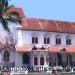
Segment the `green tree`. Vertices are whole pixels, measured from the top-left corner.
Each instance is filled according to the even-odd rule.
[[[8,0],[0,0],[0,23],[2,23],[3,29],[6,30],[7,32],[10,33],[10,30],[8,25],[8,22],[12,21],[11,22],[18,22],[18,23],[21,23],[21,18],[19,17],[19,14],[16,12],[15,11],[12,12],[11,10],[10,12],[6,12],[11,9],[12,7],[15,7],[12,5],[9,6]],[[10,49],[10,47],[8,46],[9,43],[8,43],[8,41],[6,42],[6,45],[5,45],[5,51],[6,49]],[[4,60],[4,57],[3,59],[5,63],[4,63],[4,65],[7,65],[8,62],[8,60]],[[15,48],[15,43],[14,42],[13,43],[11,43],[12,45],[11,45],[12,47]],[[13,37],[8,36],[12,39],[11,41],[12,42],[12,41],[15,41],[13,40]],[[5,57],[8,58],[8,56]],[[5,38],[7,40],[7,39]],[[9,40],[9,39],[8,40]],[[9,48],[8,47],[9,47]]]
[[[14,11],[12,13],[12,11],[8,13],[6,12],[10,9],[12,8],[10,7],[15,7],[13,5],[9,6],[8,1],[9,0],[0,0],[0,22],[1,22],[4,29],[5,30],[9,32],[10,32],[10,30],[8,24],[9,21],[21,23],[21,21],[18,13]]]

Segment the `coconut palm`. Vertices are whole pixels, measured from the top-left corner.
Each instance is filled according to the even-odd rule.
[[[8,21],[17,22],[21,23],[21,21],[18,13],[14,11],[15,12],[11,12],[7,13],[7,12],[11,7],[15,7],[13,5],[9,6],[8,1],[9,0],[0,0],[0,20],[4,29],[9,32],[10,32],[10,30],[8,26]]]
[[[20,18],[18,13],[14,11],[12,12],[13,11],[9,12],[7,11],[11,9],[11,7],[15,7],[13,5],[9,6],[8,1],[9,0],[0,0],[0,23],[3,23],[0,25],[2,25],[4,30],[6,30],[9,34],[10,32],[10,30],[8,24],[9,21],[21,23],[21,18]],[[8,45],[6,41],[5,48],[9,47],[6,45]],[[15,48],[15,44],[13,43],[12,47],[13,45],[13,48]],[[7,63],[7,59],[5,63],[6,65]],[[12,36],[11,39],[13,40]],[[6,40],[7,40],[7,39],[6,38]]]

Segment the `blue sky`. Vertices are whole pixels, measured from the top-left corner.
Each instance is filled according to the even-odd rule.
[[[22,8],[24,12],[27,17],[38,18],[46,19],[55,20],[71,21],[74,21],[75,23],[75,0],[11,0],[10,3],[16,5],[14,6]]]

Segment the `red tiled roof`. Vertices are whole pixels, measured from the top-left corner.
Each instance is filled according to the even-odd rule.
[[[20,29],[30,31],[44,31],[55,32],[68,33],[75,33],[75,23],[73,22],[74,23],[70,22],[61,21],[47,20],[42,19],[28,18],[23,18],[22,21],[22,27],[18,27],[18,29]]]
[[[16,46],[16,51],[21,51],[26,52],[27,50],[27,52],[32,50],[32,45],[30,44],[24,44],[21,46]]]
[[[39,49],[35,50],[32,50],[33,46],[30,44],[24,44],[21,46],[16,46],[16,51],[28,52],[31,51],[44,51],[57,52],[75,52],[75,47],[73,46],[50,46],[44,50]],[[62,50],[65,48],[65,51]]]
[[[75,33],[75,22],[68,22],[62,21],[48,20],[43,19],[29,18],[25,18],[27,17],[24,18],[25,15],[24,14],[23,10],[20,8],[15,8],[14,7],[10,8],[7,12],[7,13],[13,11],[14,11],[18,12],[20,17],[23,17],[21,20],[22,20],[22,27],[18,27],[17,29],[20,29],[30,31],[44,31],[55,32],[68,33]]]
[[[26,30],[31,31],[44,31],[55,32],[68,33],[75,33],[75,23],[73,22],[57,21],[51,20],[40,19],[32,18],[25,18],[27,17],[21,19],[22,21],[22,27],[18,27],[18,29]],[[15,11],[19,13],[20,17],[24,17],[25,16],[23,10],[20,8],[15,8],[14,7],[10,8],[7,12],[7,13],[13,11]]]
[[[66,52],[75,52],[75,47],[73,46],[50,46],[49,49],[49,51],[54,52],[61,52],[62,49],[65,48]],[[65,51],[64,50],[64,52],[65,52]]]

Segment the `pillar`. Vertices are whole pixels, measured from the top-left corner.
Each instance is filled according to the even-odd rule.
[[[40,68],[40,53],[38,53],[38,65]]]
[[[19,63],[18,58],[18,52],[16,50],[15,55],[15,66],[18,66],[18,61]]]
[[[18,46],[22,46],[23,41],[21,40],[23,40],[22,35],[22,31],[20,30],[18,30],[18,35],[17,39],[18,37],[17,44]]]

